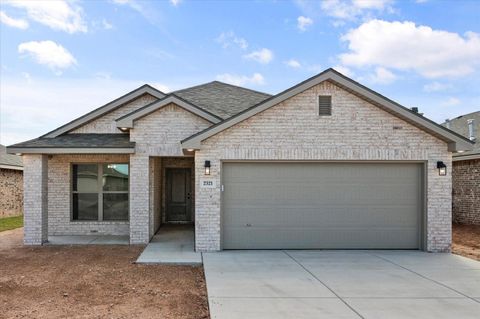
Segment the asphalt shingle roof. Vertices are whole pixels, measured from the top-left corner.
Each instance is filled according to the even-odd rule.
[[[265,100],[272,96],[269,94],[260,92],[232,85],[217,81],[213,81],[208,83],[176,91],[171,93],[189,102],[223,119],[226,119],[244,110]]]
[[[129,138],[129,134],[94,134],[87,133],[83,134],[67,134],[52,138],[38,138],[13,145],[10,147],[21,148],[131,148],[135,146],[135,142],[130,142]]]
[[[470,151],[459,153],[454,154],[455,157],[468,156],[466,155],[480,154],[480,111],[475,112],[459,116],[451,120],[450,121],[450,130],[451,130],[468,138],[469,137],[468,122],[466,122],[470,119],[474,119],[475,121],[476,142],[473,146],[473,149]],[[446,126],[446,123],[442,123],[443,126]]]
[[[17,155],[9,154],[6,153],[6,148],[5,146],[0,144],[0,165],[14,166],[23,167],[22,157]]]

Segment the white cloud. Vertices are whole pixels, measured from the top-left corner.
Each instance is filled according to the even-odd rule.
[[[248,59],[253,60],[262,64],[266,64],[270,63],[273,59],[274,56],[272,51],[266,48],[259,49],[261,50],[251,52],[251,53],[244,55],[244,58]]]
[[[164,93],[167,93],[171,91],[171,88],[168,86],[164,84],[160,83],[150,83],[150,85]]]
[[[37,137],[105,104],[110,101],[144,84],[144,79],[140,81],[114,79],[116,78],[101,78],[69,79],[68,81],[63,78],[36,78],[33,82],[23,73],[17,77],[2,78],[0,82],[0,106],[0,143],[6,145],[20,142]],[[156,88],[167,91],[168,87],[161,83],[150,83]],[[178,83],[180,87],[185,87],[184,83]]]
[[[67,2],[62,0],[54,1],[38,0],[34,1],[22,0],[17,0],[15,1],[9,0],[4,3],[25,10],[29,19],[45,25],[55,30],[61,30],[69,33],[82,32],[87,32],[88,28],[83,18],[83,11],[81,7],[72,2]]]
[[[374,73],[370,78],[373,83],[382,84],[389,84],[396,80],[397,76],[390,71],[389,70],[382,67],[377,67]]]
[[[307,28],[313,24],[313,20],[310,18],[303,16],[299,16],[297,19],[297,26],[299,30],[303,32],[306,31]]]
[[[301,68],[301,63],[298,61],[294,59],[289,59],[291,60],[285,61],[285,63],[286,65],[292,68]]]
[[[446,107],[459,105],[461,102],[458,98],[454,97],[450,97],[440,105],[445,106],[447,106]]]
[[[358,18],[368,14],[372,11],[379,11],[381,12],[388,9],[391,10],[391,6],[392,0],[352,0],[348,1],[340,0],[325,0],[321,2],[321,8],[325,14],[334,18],[344,20],[354,20]],[[336,24],[342,24],[337,21]]]
[[[480,62],[480,35],[469,31],[463,37],[456,33],[438,30],[434,30],[427,26],[417,26],[412,22],[391,22],[380,20],[371,20],[350,31],[340,39],[348,43],[349,52],[338,56],[343,65],[361,67],[366,66],[378,66],[391,69],[415,71],[424,76],[430,78],[449,76],[460,76],[472,73]]]
[[[423,87],[423,91],[428,92],[434,92],[447,90],[453,87],[451,86],[453,85],[436,82],[436,81],[434,82],[425,84]]]
[[[71,53],[62,46],[52,41],[48,40],[49,41],[34,41],[22,43],[18,46],[18,52],[21,54],[27,54],[31,56],[37,63],[47,66],[53,70],[58,74],[61,74],[61,70],[68,68],[77,64],[76,60]]]
[[[174,6],[175,6],[179,5],[182,1],[183,0],[169,0],[170,3]]]
[[[248,43],[244,38],[238,37],[233,31],[229,31],[227,32],[223,32],[214,40],[217,42],[221,44],[224,49],[228,48],[234,45],[238,46],[240,49],[245,50],[248,48]]]
[[[261,85],[265,84],[265,81],[263,76],[259,73],[255,73],[251,76],[249,77],[244,75],[240,75],[227,73],[223,74],[217,75],[216,79],[220,81],[228,83],[239,86],[248,85]]]
[[[29,26],[28,21],[27,21],[23,19],[19,19],[13,18],[7,15],[4,11],[0,11],[0,22],[11,27],[17,28],[20,29],[27,29]]]
[[[105,30],[108,30],[113,29],[113,25],[106,20],[107,19],[102,19],[102,25]]]

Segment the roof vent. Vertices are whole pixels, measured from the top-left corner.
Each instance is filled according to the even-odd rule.
[[[446,119],[445,122],[445,127],[448,129],[452,128],[451,127],[451,121],[448,119]]]
[[[471,141],[475,141],[476,139],[475,124],[475,120],[473,119],[469,119],[468,121],[467,119],[468,126],[469,138]]]
[[[332,114],[332,109],[331,96],[319,96],[319,115],[326,115],[328,116]]]
[[[419,113],[419,108],[417,107],[413,107],[412,106],[411,111],[419,115],[423,116],[423,113]]]

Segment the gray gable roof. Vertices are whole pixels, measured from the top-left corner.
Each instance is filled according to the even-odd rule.
[[[350,92],[406,121],[447,142],[449,151],[455,152],[459,150],[471,150],[473,143],[461,135],[454,132],[428,119],[368,88],[333,69],[334,68],[330,68],[294,86],[242,111],[231,117],[183,140],[181,143],[184,149],[200,149],[202,141],[240,122],[261,112],[282,102],[287,99],[304,91],[324,81],[330,81]]]
[[[13,145],[8,147],[9,152],[23,153],[30,152],[33,150],[40,150],[44,153],[47,153],[46,149],[53,150],[48,153],[56,153],[55,149],[60,149],[62,153],[73,153],[86,152],[90,149],[97,153],[129,153],[133,151],[135,146],[135,142],[131,142],[130,139],[129,134],[100,134],[80,133],[78,134],[67,134],[51,138],[47,138],[41,137]]]
[[[476,111],[468,114],[462,115],[450,120],[450,130],[451,130],[468,138],[469,136],[468,124],[467,121],[473,118],[475,124],[476,140],[472,150],[461,153],[454,154],[454,157],[459,159],[461,158],[470,159],[474,155],[478,155],[480,158],[480,111]],[[446,122],[441,124],[446,127]]]
[[[7,154],[5,146],[0,144],[0,167],[4,166],[5,167],[21,169],[23,165],[22,157],[17,155]]]
[[[172,92],[175,95],[213,114],[218,116],[223,119],[226,119],[244,110],[265,100],[272,96],[269,94],[260,92],[244,88],[217,81],[213,81],[208,83]]]

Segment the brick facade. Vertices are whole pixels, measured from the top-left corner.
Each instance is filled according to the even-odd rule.
[[[114,235],[129,235],[129,221],[71,221],[71,187],[72,183],[71,168],[72,164],[77,163],[129,163],[129,155],[115,155],[52,155],[48,157],[48,223],[49,235],[89,235],[93,234]]]
[[[202,149],[195,154],[196,174],[197,181],[204,176],[204,160],[211,160],[211,176],[217,183],[217,189],[196,189],[196,248],[201,251],[215,251],[221,249],[221,160],[310,160],[421,161],[426,163],[427,189],[427,219],[426,250],[431,251],[449,251],[451,243],[451,169],[446,176],[439,176],[435,163],[440,160],[451,168],[451,153],[448,152],[446,143],[369,103],[329,82],[324,82],[209,138],[202,143]],[[332,116],[318,116],[318,98],[320,94],[332,95]]]
[[[159,180],[160,167],[164,165],[159,163],[152,159],[160,157],[184,157],[180,141],[210,126],[211,123],[173,104],[170,104],[136,121],[134,127],[130,132],[130,140],[136,142],[135,153],[130,156],[130,170],[131,174],[130,185],[130,243],[135,244],[141,244],[148,243],[155,231],[155,216],[160,209],[155,207],[156,203],[154,180]],[[157,218],[157,224],[161,223]]]
[[[0,218],[2,217],[15,216],[23,214],[23,170],[17,170],[0,168]]]
[[[473,224],[480,225],[480,159],[474,159],[470,160],[458,161],[453,162],[453,171],[452,175],[453,191],[453,221],[457,223],[466,224]]]
[[[202,143],[202,149],[195,152],[195,180],[197,185],[204,176],[204,160],[211,161],[211,178],[217,182],[217,187],[212,189],[195,187],[195,223],[196,249],[200,251],[215,251],[221,249],[221,166],[223,160],[303,160],[320,161],[324,160],[341,161],[414,161],[425,163],[426,209],[426,250],[431,251],[449,251],[451,243],[451,169],[447,170],[448,176],[438,176],[436,161],[444,161],[448,167],[452,168],[452,158],[447,149],[447,143],[388,113],[360,98],[329,82],[324,82],[209,138]],[[130,244],[146,244],[161,224],[161,214],[164,204],[160,199],[164,190],[164,169],[170,165],[192,165],[191,159],[177,159],[184,156],[180,141],[213,125],[207,121],[175,105],[170,104],[136,121],[130,132],[130,139],[136,143],[134,155],[53,155],[48,160],[40,155],[25,155],[27,169],[25,177],[26,195],[25,205],[29,220],[26,230],[26,242],[38,244],[45,238],[45,228],[38,229],[46,215],[46,200],[48,196],[48,224],[51,234],[87,234],[95,230],[102,234],[130,234]],[[121,162],[130,162],[130,222],[70,222],[70,166],[72,162]],[[73,131],[77,133],[97,132],[104,133],[118,132],[112,123],[123,111],[117,110],[117,115],[107,115]],[[318,98],[320,94],[332,95],[332,116],[318,116]],[[45,185],[48,170],[48,193]],[[147,100],[138,104],[131,102],[137,108]]]
[[[42,154],[28,154],[23,156],[24,170],[24,245],[40,245],[44,243],[48,240],[48,216],[47,212],[48,192],[48,179],[47,156]]]

